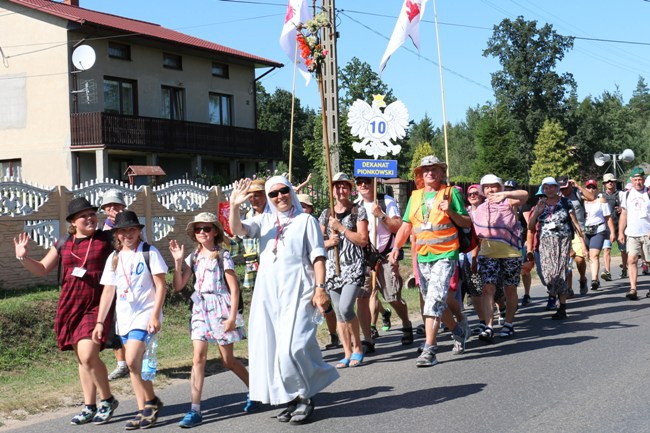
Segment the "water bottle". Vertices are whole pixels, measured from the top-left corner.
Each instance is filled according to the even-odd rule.
[[[314,308],[313,314],[311,319],[313,324],[317,327],[323,323],[324,319],[323,315],[318,308]]]
[[[154,334],[147,334],[145,341],[146,347],[143,358],[141,373],[142,380],[149,381],[153,381],[155,377],[157,368],[157,349],[159,341],[158,340],[158,333]]]

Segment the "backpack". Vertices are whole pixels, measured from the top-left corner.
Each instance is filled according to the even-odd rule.
[[[191,252],[190,258],[190,269],[192,273],[191,282],[192,288],[194,285],[196,280],[195,267],[197,260],[197,251],[196,249]],[[243,294],[240,288],[239,295],[238,312],[243,315],[244,313],[244,309]],[[223,266],[222,261],[218,261],[218,265],[222,274],[224,277],[224,282],[230,291],[227,281],[225,278],[225,271]],[[190,301],[189,308],[191,312],[193,308],[193,301]]]
[[[473,223],[470,227],[464,228],[460,227],[453,222],[450,218],[456,229],[458,234],[459,246],[459,253],[469,253],[478,246],[478,238],[475,231]],[[454,187],[448,187],[442,200],[447,200],[452,195],[451,191]]]

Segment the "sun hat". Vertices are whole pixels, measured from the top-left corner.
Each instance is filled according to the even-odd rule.
[[[339,182],[347,182],[352,190],[354,187],[354,183],[345,173],[341,172],[337,173],[333,176],[332,181],[333,184]]]
[[[593,179],[590,179],[585,182],[585,187],[593,186],[597,188],[598,187],[597,182],[597,181]]]
[[[262,179],[255,179],[253,180],[252,180],[248,190],[248,192],[264,191],[265,181]]]
[[[309,195],[307,194],[297,194],[298,199],[301,204],[304,204],[313,207],[313,204]]]
[[[559,186],[561,185],[556,181],[554,177],[545,177],[542,181],[540,185],[540,190],[545,184]]]
[[[194,224],[199,223],[210,223],[214,225],[219,232],[223,233],[224,230],[222,224],[220,223],[216,214],[208,212],[203,212],[196,215],[193,220],[188,223],[186,227],[186,233],[195,241]]]
[[[124,200],[124,197],[121,191],[113,189],[104,192],[102,199],[102,202],[100,208],[103,210],[105,206],[112,203],[121,205],[125,207],[127,206]]]
[[[442,167],[445,172],[447,169],[447,164],[443,162],[433,155],[429,155],[422,158],[419,166],[415,168],[415,175],[419,175],[424,167],[434,166],[438,166]]]
[[[475,190],[480,191],[481,187],[479,184],[472,184],[467,188],[467,192],[469,195],[469,191],[473,189],[477,189]]]
[[[517,189],[518,188],[518,184],[516,180],[506,180],[504,183],[504,188],[510,187],[509,188]]]
[[[85,210],[91,209],[97,211],[97,207],[92,205],[85,197],[79,197],[74,199],[69,203],[68,208],[68,216],[66,217],[66,221],[71,222],[75,214],[76,214]]]
[[[611,173],[606,173],[603,177],[603,183],[605,183],[611,181],[616,181],[616,177]]]
[[[120,229],[132,227],[137,227],[141,229],[145,226],[140,223],[137,216],[135,212],[126,210],[125,211],[118,213],[115,219],[115,224],[112,228],[112,231],[116,231]]]
[[[633,169],[632,170],[630,174],[630,178],[633,178],[638,176],[643,177],[645,177],[645,173],[643,168],[639,166],[638,166]]]
[[[543,184],[540,184],[540,185],[537,192],[535,194],[536,197],[540,197],[544,196],[543,188]],[[557,186],[557,183],[556,184]]]
[[[481,178],[480,183],[481,189],[480,187],[479,192],[481,195],[485,195],[483,191],[483,189],[484,185],[495,184],[499,184],[501,188],[502,191],[504,186],[502,179],[497,176],[493,174],[487,174]]]

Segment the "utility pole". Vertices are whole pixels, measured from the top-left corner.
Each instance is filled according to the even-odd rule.
[[[338,34],[336,30],[335,0],[322,0],[322,10],[327,14],[331,27],[328,29],[323,29],[322,41],[324,46],[329,52],[325,59],[322,71],[324,90],[324,99],[325,103],[323,109],[327,118],[329,142],[331,144],[329,157],[331,162],[331,168],[335,173],[340,171],[339,145],[339,109],[338,86],[337,43]]]

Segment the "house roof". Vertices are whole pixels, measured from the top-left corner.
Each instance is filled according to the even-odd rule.
[[[157,24],[128,18],[82,8],[48,0],[7,0],[13,3],[83,25],[88,23],[111,29],[120,32],[133,33],[138,35],[185,46],[207,50],[215,53],[237,57],[265,67],[273,66],[282,67],[281,63],[198,38],[163,27]]]
[[[159,166],[150,166],[134,165],[130,165],[126,170],[124,174],[130,176],[162,176],[166,175],[163,169]]]

